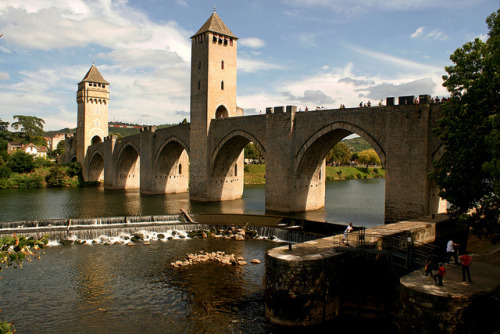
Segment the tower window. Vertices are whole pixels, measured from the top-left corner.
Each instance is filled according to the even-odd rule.
[[[231,37],[229,42],[230,44],[230,46],[233,46],[233,40]]]
[[[213,35],[213,43],[216,43],[218,39],[217,36],[218,35]]]
[[[201,69],[201,61],[199,61],[198,65],[198,69]]]
[[[221,90],[224,90],[224,81],[221,81]]]
[[[198,81],[198,90],[202,89],[201,88],[201,83],[202,82]]]
[[[178,174],[182,174],[182,164],[179,164],[178,169]]]
[[[237,168],[238,168],[237,164],[235,164],[234,171],[234,175],[236,178],[237,174]]]
[[[221,64],[221,69],[224,69],[224,62],[222,59]]]

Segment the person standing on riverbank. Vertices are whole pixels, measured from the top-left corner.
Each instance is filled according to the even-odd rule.
[[[350,222],[346,229],[345,229],[342,241],[342,245],[343,244],[345,243],[348,247],[349,246],[348,239],[348,234],[352,232],[353,230],[352,222]]]
[[[464,254],[460,256],[459,260],[461,264],[462,270],[463,282],[466,282],[466,273],[469,283],[472,283],[470,274],[470,270],[469,268],[472,261],[471,256],[466,253],[464,253]]]
[[[430,277],[433,277],[432,270],[432,254],[428,254],[425,260],[425,275],[426,279],[430,274]]]
[[[437,274],[433,276],[435,281],[435,284],[439,286],[443,286],[443,279],[445,275],[446,271],[444,267],[443,263],[439,263],[439,267],[438,272]]]
[[[455,265],[459,265],[457,253],[457,247],[459,247],[459,244],[456,244],[453,240],[449,240],[447,244],[446,250],[447,254],[446,263],[449,264],[450,262],[452,255],[455,261]]]

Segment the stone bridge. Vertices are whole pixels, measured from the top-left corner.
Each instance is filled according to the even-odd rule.
[[[354,133],[368,141],[378,154],[386,170],[385,211],[385,222],[392,222],[426,215],[439,212],[440,200],[437,187],[430,182],[428,174],[432,169],[432,161],[441,159],[442,149],[439,141],[432,131],[441,115],[440,104],[420,103],[422,104],[325,110],[298,112],[294,106],[268,108],[264,115],[231,117],[210,120],[207,136],[207,154],[201,157],[190,154],[191,143],[197,139],[198,134],[193,134],[189,124],[159,129],[154,126],[144,127],[139,134],[122,138],[110,136],[103,141],[88,148],[83,168],[85,178],[90,181],[103,181],[106,189],[140,189],[141,193],[162,194],[190,192],[192,198],[201,201],[218,201],[241,198],[245,179],[241,152],[250,141],[260,150],[266,161],[266,171],[265,200],[266,210],[282,212],[297,212],[319,209],[325,205],[325,158],[329,150],[345,137]],[[207,176],[199,177],[196,183],[189,183],[189,170],[203,159],[202,166],[208,166]]]

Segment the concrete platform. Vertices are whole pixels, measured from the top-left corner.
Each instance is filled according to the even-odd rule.
[[[472,263],[470,269],[472,283],[462,281],[462,274],[461,267],[453,264],[447,265],[445,263],[446,274],[443,280],[443,286],[436,286],[433,278],[425,278],[424,269],[415,271],[401,278],[400,281],[402,285],[413,290],[438,296],[444,296],[454,298],[469,297],[475,294],[493,291],[500,286],[500,265],[495,263],[490,263],[482,261],[482,257],[476,254],[472,254]],[[433,274],[437,274],[437,270],[433,270]],[[500,257],[500,248],[498,251]]]

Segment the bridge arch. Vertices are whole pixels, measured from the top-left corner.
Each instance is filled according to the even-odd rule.
[[[334,122],[323,127],[310,136],[302,145],[297,152],[295,159],[295,166],[293,176],[295,200],[294,207],[296,211],[304,211],[320,209],[325,206],[325,197],[326,173],[325,158],[330,150],[345,137],[355,133],[365,139],[375,150],[384,164],[386,160],[386,155],[382,146],[368,132],[361,128],[352,124],[345,122]]]
[[[381,146],[376,139],[371,136],[368,132],[361,128],[352,124],[345,122],[334,122],[318,130],[305,141],[298,151],[296,157],[296,175],[308,174],[314,171],[324,159],[329,151],[334,145],[347,136],[355,133],[367,141],[377,153],[381,161],[382,165],[385,165],[386,157],[385,150]]]
[[[119,152],[115,170],[116,170],[115,188],[120,189],[136,189],[140,188],[140,151],[134,143],[130,142],[124,145]]]
[[[88,181],[99,181],[99,182],[104,180],[104,155],[99,151],[95,151],[92,155],[89,160],[88,179]]]
[[[152,193],[165,194],[187,192],[189,183],[189,167],[188,147],[181,139],[176,136],[171,136],[161,145],[156,154],[155,157],[153,169],[153,181]]]
[[[213,151],[212,156],[212,163],[211,176],[225,176],[229,174],[236,174],[235,171],[234,164],[246,145],[251,142],[254,144],[265,158],[265,149],[261,142],[255,136],[248,132],[243,130],[235,130],[226,135],[218,142]],[[231,173],[231,168],[233,172]]]

